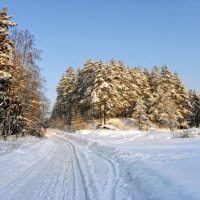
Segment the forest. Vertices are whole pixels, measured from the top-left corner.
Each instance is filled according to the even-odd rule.
[[[77,129],[84,128],[89,120],[97,120],[99,126],[106,123],[107,119],[114,117],[117,118],[123,117],[135,119],[137,126],[141,130],[146,130],[153,125],[161,128],[180,129],[185,129],[189,127],[199,127],[200,119],[200,96],[196,91],[192,90],[187,91],[183,83],[178,74],[170,71],[166,65],[160,67],[154,66],[151,71],[137,67],[125,66],[123,62],[112,59],[106,64],[102,60],[94,61],[90,59],[85,62],[83,69],[79,67],[76,71],[69,66],[61,78],[57,88],[57,100],[54,106],[51,118],[52,123],[60,127],[69,127]]]
[[[57,87],[57,98],[49,121],[52,127],[64,129],[76,130],[86,128],[88,123],[94,119],[98,127],[107,123],[108,118],[132,118],[135,122],[140,130],[148,130],[152,125],[160,128],[181,129],[186,129],[190,127],[199,127],[200,121],[200,95],[194,90],[187,90],[178,74],[170,71],[166,65],[160,67],[154,66],[151,71],[141,67],[126,66],[123,62],[112,59],[106,63],[102,60],[95,61],[88,59],[82,68],[76,68],[68,67],[62,76]],[[12,16],[7,15],[7,8],[3,8],[0,12],[0,135],[6,140],[7,136],[12,135],[22,135],[29,134],[41,136],[40,128],[45,126],[47,114],[49,107],[49,102],[45,94],[44,84],[45,80],[37,63],[41,60],[41,55],[42,51],[36,47],[34,36],[27,30],[20,30],[15,28],[17,24],[11,21]]]
[[[21,30],[13,28],[18,24],[11,21],[12,16],[7,16],[7,8],[3,8],[0,12],[0,135],[6,140],[7,136],[12,135],[22,135],[26,134],[39,135],[39,128],[44,120],[48,107],[48,101],[44,93],[44,79],[41,74],[41,70],[37,64],[37,63],[41,58],[41,50],[37,49],[35,46],[34,36],[27,30]]]

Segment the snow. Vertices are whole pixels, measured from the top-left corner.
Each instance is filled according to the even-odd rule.
[[[58,200],[62,199],[71,200],[94,200],[120,200],[124,199],[129,200],[188,200],[195,200],[200,199],[200,174],[199,170],[200,162],[200,129],[193,129],[187,130],[190,138],[181,139],[177,137],[186,131],[171,132],[168,130],[152,129],[148,132],[141,132],[135,129],[125,130],[81,130],[73,134],[49,129],[45,138],[41,139],[29,136],[17,140],[7,141],[0,141],[0,199],[24,200],[31,199],[39,200],[54,199]]]
[[[7,79],[11,78],[11,74],[10,74],[7,72],[0,70],[0,79]]]
[[[107,82],[103,82],[101,86],[100,85],[101,90],[102,88],[106,88],[110,86],[109,85]]]

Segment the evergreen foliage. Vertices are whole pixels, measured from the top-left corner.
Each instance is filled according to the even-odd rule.
[[[68,68],[66,72],[62,77],[58,86],[57,93],[58,93],[57,100],[55,107],[60,109],[54,109],[53,111],[52,118],[54,118],[55,112],[59,112],[59,117],[63,120],[66,125],[71,125],[73,120],[73,127],[76,118],[84,120],[98,119],[100,124],[106,124],[107,119],[111,117],[131,117],[134,119],[140,130],[146,130],[152,124],[162,127],[166,127],[171,129],[178,128],[188,128],[188,118],[190,114],[190,105],[188,93],[178,75],[169,71],[168,67],[164,65],[160,68],[154,66],[151,72],[146,69],[143,70],[141,67],[125,67],[123,62],[112,59],[107,63],[105,63],[101,60],[95,62],[90,59],[84,65],[83,69],[79,69],[74,72],[72,68]]]
[[[150,126],[149,115],[148,117],[147,110],[147,106],[146,108],[145,103],[143,99],[139,96],[135,105],[134,111],[132,116],[135,120],[138,126],[139,130],[147,130]]]
[[[14,46],[13,42],[8,36],[8,34],[9,28],[13,27],[17,24],[14,23],[9,20],[13,17],[7,15],[7,8],[3,8],[0,12],[0,111],[1,115],[0,118],[0,122],[1,128],[0,126],[1,135],[6,139],[8,135],[12,134],[18,130],[19,128],[20,122],[18,122],[20,118],[19,117],[21,114],[20,103],[16,100],[18,99],[12,99],[11,96],[11,82],[13,77],[12,76],[13,71],[15,70],[11,59],[12,54],[14,50]]]
[[[192,127],[196,127],[198,128],[200,124],[200,96],[196,91],[192,90],[190,90],[189,93],[189,97],[191,105],[191,111],[189,119],[190,126]]]

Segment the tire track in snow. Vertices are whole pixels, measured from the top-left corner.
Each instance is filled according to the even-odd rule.
[[[6,185],[0,187],[0,199],[7,200],[12,199],[23,200],[21,199],[28,200],[32,199],[36,200],[40,199],[41,200],[61,199],[66,200],[73,200],[76,194],[75,187],[75,175],[73,163],[74,157],[73,159],[73,154],[72,150],[63,143],[53,140],[55,144],[54,144],[53,148],[49,151],[47,155],[42,155],[33,165],[29,166],[26,170],[21,173],[10,182]],[[57,189],[60,192],[56,192]],[[12,192],[6,192],[10,190]],[[72,186],[69,188],[70,184]]]
[[[64,186],[63,185],[62,179],[67,179],[67,174],[69,166],[66,163],[65,157],[67,157],[65,148],[62,147],[62,145],[57,145],[57,150],[55,155],[51,160],[49,163],[49,167],[43,170],[45,171],[41,173],[41,180],[37,181],[38,188],[36,189],[35,194],[33,199],[37,200],[39,195],[40,199],[45,199],[43,200],[50,199],[64,199],[66,191]]]
[[[65,146],[66,149],[70,152],[71,158],[71,164],[72,162],[71,169],[71,180],[68,181],[71,181],[73,185],[72,187],[75,199],[79,198],[77,189],[80,190],[82,189],[82,192],[79,191],[80,194],[81,192],[81,200],[83,199],[87,200],[91,198],[89,196],[88,194],[85,182],[85,179],[81,169],[79,161],[77,157],[77,154],[75,148],[71,142],[65,138],[56,135],[55,137],[54,135],[54,139],[56,139],[60,141],[62,141]],[[78,188],[78,185],[82,187],[80,188]]]
[[[117,170],[113,161],[101,153],[93,151],[85,147],[84,144],[80,145],[74,140],[72,138],[57,134],[53,134],[43,143],[38,142],[30,152],[29,147],[23,149],[23,152],[27,152],[40,157],[34,157],[36,160],[29,162],[26,161],[28,167],[8,182],[3,186],[0,186],[0,199],[5,200],[50,200],[54,199],[59,200],[100,200],[104,199],[115,200],[116,196]],[[96,165],[100,164],[99,171],[95,174]],[[23,157],[17,157],[16,161],[19,162]],[[103,180],[100,178],[106,173]],[[87,162],[91,161],[91,165]],[[95,161],[99,161],[96,164]],[[46,151],[49,147],[51,148]],[[51,145],[49,146],[49,141]]]
[[[83,149],[81,150],[74,145],[73,142],[71,142],[69,137],[66,138],[65,136],[55,135],[57,136],[54,135],[56,139],[63,141],[68,147],[69,148],[70,147],[71,154],[73,155],[73,159],[71,160],[75,161],[74,164],[74,169],[76,169],[78,165],[78,171],[80,172],[81,180],[77,180],[76,183],[75,187],[77,188],[78,182],[82,184],[84,188],[85,193],[85,197],[84,199],[90,200],[94,200],[92,199],[98,200],[103,198],[99,198],[99,195],[104,191],[99,192],[99,189],[97,185],[95,185],[95,178],[91,172],[90,166],[88,164],[88,160],[85,155],[89,155],[87,151],[86,153],[84,148],[84,151]],[[77,179],[77,173],[74,173],[73,177]],[[81,198],[81,200],[83,199],[83,198]]]
[[[83,154],[85,154],[85,159],[83,163],[85,164],[88,163],[86,156],[86,154],[89,158],[91,153],[92,154],[95,155],[96,159],[100,159],[104,161],[101,161],[102,165],[104,162],[108,168],[109,176],[107,179],[106,187],[107,191],[100,191],[99,192],[100,188],[96,188],[97,191],[101,197],[100,199],[108,198],[107,199],[115,200],[116,198],[116,187],[118,183],[119,178],[118,174],[119,174],[118,170],[114,161],[107,157],[101,153],[97,151],[95,151],[89,148],[89,149],[84,146],[83,146],[76,142],[74,138],[68,135],[68,137],[64,136],[55,136],[64,140],[72,146],[75,154],[74,154],[78,163],[80,162],[78,160],[77,155],[77,151],[79,151]],[[91,170],[87,169],[88,170],[87,174],[85,174],[85,178],[82,172],[82,174],[83,180],[90,177],[86,177],[90,175],[89,172]],[[94,198],[98,199],[98,195]],[[79,164],[79,168],[81,169],[80,164]],[[82,155],[81,158],[82,159],[83,159]],[[94,178],[96,177],[91,177]],[[92,199],[95,197],[91,198]]]
[[[179,200],[186,199],[192,199],[196,200],[200,198],[198,198],[190,191],[186,188],[182,184],[170,179],[167,175],[156,169],[152,166],[145,162],[144,156],[140,158],[141,157],[136,156],[135,152],[131,152],[131,154],[124,154],[123,152],[125,148],[123,145],[121,150],[119,145],[119,147],[107,142],[105,145],[101,139],[98,143],[98,137],[96,141],[87,137],[78,135],[70,136],[70,138],[81,146],[82,145],[86,146],[95,153],[99,153],[104,157],[108,157],[114,164],[117,163],[118,165],[116,168],[119,179],[117,182],[115,191],[116,191],[115,199],[132,199],[139,200],[144,199],[148,200],[173,199]],[[157,162],[158,159],[154,154],[150,159],[154,158]],[[158,191],[165,191],[164,193]],[[122,150],[122,153],[118,152]],[[174,154],[175,157],[178,154]],[[156,151],[157,155],[159,153]]]
[[[106,196],[110,195],[109,196],[109,198],[107,197],[109,199],[115,200],[116,198],[116,186],[118,183],[118,171],[116,165],[113,161],[113,160],[110,159],[101,153],[97,151],[95,151],[91,149],[87,149],[87,153],[89,154],[91,153],[95,154],[96,157],[100,157],[103,161],[107,163],[107,167],[109,168],[108,173],[109,171],[109,179],[107,179],[106,189],[107,188],[108,190],[108,194],[106,191]]]

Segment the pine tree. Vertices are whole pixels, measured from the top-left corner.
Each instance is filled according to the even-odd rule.
[[[132,117],[135,121],[137,123],[139,130],[146,130],[150,127],[150,123],[149,118],[147,112],[147,106],[146,108],[145,103],[143,99],[141,98],[143,97],[138,97],[134,110]]]
[[[120,98],[119,100],[118,98],[118,108],[116,116],[121,117],[128,117],[128,109],[131,107],[132,103],[133,96],[135,95],[135,91],[131,89],[133,89],[131,82],[132,80],[128,71],[125,67],[123,62],[121,61],[119,61],[115,70],[115,71],[116,87],[117,87]]]
[[[106,66],[108,67],[106,69],[107,81],[111,87],[110,91],[111,95],[110,101],[109,104],[109,116],[115,117],[116,116],[120,113],[124,112],[127,106],[128,106],[128,102],[126,98],[124,96],[124,90],[126,90],[125,75],[125,71],[124,64],[121,62],[119,61],[118,63],[115,59],[111,59]]]
[[[131,118],[133,113],[136,102],[136,100],[137,100],[140,93],[140,90],[137,84],[135,77],[135,70],[133,68],[129,67],[128,67],[126,71],[127,79],[126,83],[126,87],[125,92],[127,100],[128,98],[129,107],[127,109],[127,117],[130,117]]]
[[[152,110],[155,109],[157,102],[159,98],[158,90],[160,83],[160,75],[159,68],[156,66],[154,66],[152,70],[149,78],[150,90],[152,95],[151,98],[151,103],[150,108],[151,112],[149,112],[149,116],[152,122],[156,122],[156,118],[155,114],[156,112],[153,113]]]
[[[157,91],[157,95],[155,99],[154,100],[154,106],[151,107],[150,112],[151,113],[149,116],[152,121],[160,127],[164,127],[169,128],[172,130],[176,128],[178,128],[178,121],[177,106],[174,101],[172,101],[171,97],[170,92],[166,92],[161,88],[163,87],[158,87]]]
[[[91,102],[92,101],[91,92],[93,91],[95,82],[96,71],[96,67],[94,62],[90,59],[88,60],[87,60],[81,73],[81,76],[79,76],[79,83],[80,87],[78,91],[78,98],[80,113],[87,119],[92,119],[93,117],[93,113],[94,111]]]
[[[16,24],[15,23],[10,21],[10,19],[13,17],[7,15],[7,8],[3,8],[0,12],[0,70],[6,72],[11,72],[12,68],[12,64],[10,60],[10,57],[12,53],[14,44],[13,43],[13,42],[10,38],[9,40],[8,34],[9,28],[16,26]]]
[[[95,83],[94,88],[91,94],[92,98],[92,102],[94,110],[97,112],[98,112],[98,116],[100,124],[102,124],[103,117],[105,116],[105,111],[106,109],[105,102],[103,102],[103,96],[102,89],[105,84],[105,67],[102,61],[100,60],[95,63],[96,68],[96,72]]]
[[[179,127],[178,118],[179,120],[179,115],[177,113],[177,107],[176,103],[172,100],[169,92],[165,93],[166,92],[162,91],[161,94],[160,106],[162,106],[164,107],[160,110],[163,112],[159,113],[159,118],[161,126],[164,127],[170,128],[170,130],[173,130]]]
[[[62,77],[57,88],[57,94],[58,92],[57,101],[57,107],[59,107],[62,111],[63,109],[62,117],[60,113],[60,117],[65,121],[65,124],[69,124],[70,125],[71,123],[73,103],[75,103],[73,98],[76,87],[76,76],[74,71],[70,66],[66,71],[64,75]]]
[[[150,104],[151,96],[151,92],[148,78],[147,77],[143,71],[142,71],[140,67],[134,67],[136,68],[132,68],[128,69],[128,73],[130,74],[131,79],[129,83],[131,89],[130,92],[130,101],[131,107],[129,108],[129,112],[131,116],[134,111],[135,106],[137,102],[140,96],[142,98],[147,109],[145,110],[148,112]]]
[[[172,79],[174,83],[174,89],[172,93],[173,99],[174,100],[176,105],[177,105],[177,109],[178,117],[179,128],[188,128],[188,118],[190,115],[191,106],[189,101],[189,97],[188,93],[185,88],[182,82],[177,73],[174,73]]]
[[[200,95],[194,90],[190,90],[189,93],[189,98],[191,106],[191,113],[189,119],[189,125],[192,127],[196,127],[198,128],[200,124]]]
[[[164,92],[168,92],[170,93],[175,92],[174,89],[174,87],[173,74],[171,73],[166,65],[164,65],[161,67],[160,78],[160,84],[162,88],[162,89]]]
[[[150,75],[150,84],[152,96],[150,110],[149,116],[152,122],[155,123],[157,122],[157,117],[158,111],[156,107],[158,103],[159,99],[159,91],[158,93],[160,82],[160,75],[159,68],[156,66],[154,66]]]
[[[95,63],[96,65],[96,76],[94,88],[92,94],[92,101],[95,111],[99,111],[99,115],[100,123],[102,123],[102,118],[104,123],[105,125],[107,117],[116,116],[118,111],[123,109],[123,107],[120,101],[121,98],[120,93],[121,88],[120,90],[119,84],[120,82],[118,78],[117,71],[118,66],[115,60],[114,59],[109,62],[110,63],[104,64],[101,60]]]
[[[150,81],[151,92],[153,96],[156,96],[157,90],[160,83],[160,75],[159,68],[156,66],[154,66],[152,70],[149,78],[150,79],[149,83]]]
[[[0,122],[2,126],[2,134],[6,140],[7,135],[8,135],[13,133],[9,131],[13,131],[10,126],[13,126],[13,121],[12,117],[13,113],[11,109],[12,105],[10,93],[11,81],[12,77],[13,65],[10,58],[11,58],[13,50],[13,43],[11,39],[9,39],[8,34],[9,28],[13,27],[17,24],[14,23],[9,20],[13,17],[7,15],[7,8],[3,8],[0,12],[0,111],[1,115]]]
[[[176,92],[176,88],[175,83],[173,78],[173,74],[169,71],[166,65],[162,66],[160,73],[158,68],[154,67],[151,74],[151,84],[152,98],[151,103],[150,114],[149,116],[152,122],[162,127],[167,127],[171,129],[173,129],[179,127],[179,125],[178,121],[180,117],[178,110],[177,104],[176,104],[174,96]]]

